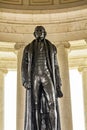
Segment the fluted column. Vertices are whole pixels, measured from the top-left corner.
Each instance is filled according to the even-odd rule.
[[[84,106],[84,110],[85,124],[85,130],[87,130],[87,67],[80,67],[79,70],[82,74],[82,78],[83,88],[83,94]]]
[[[70,130],[74,129],[72,127],[72,117],[71,106],[71,102],[70,89],[69,74],[68,59],[68,53],[67,49],[71,46],[67,43],[60,43],[62,44],[58,44],[57,49],[58,47],[57,51],[58,49],[58,60],[59,64],[60,72],[62,83],[63,98],[59,99],[60,116],[61,124],[61,128],[62,126],[61,130]]]
[[[16,125],[17,129],[15,130],[24,130],[24,114],[25,110],[24,112],[25,100],[25,90],[22,85],[21,80],[21,63],[23,50],[24,44],[17,44],[16,43],[15,48],[17,51],[17,120]]]
[[[4,78],[6,71],[2,69],[0,69],[0,130],[4,130]]]

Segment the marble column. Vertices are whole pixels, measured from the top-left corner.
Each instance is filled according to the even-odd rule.
[[[17,51],[17,119],[16,126],[16,130],[24,130],[24,111],[25,113],[24,107],[25,109],[24,105],[25,107],[25,90],[23,86],[22,87],[21,76],[21,64],[23,49],[24,45],[22,44],[17,43],[15,46],[15,48]]]
[[[87,67],[80,67],[78,70],[82,73],[82,77],[83,89],[83,96],[84,106],[84,110],[85,124],[85,130],[87,130]]]
[[[62,84],[63,98],[59,99],[59,106],[60,114],[61,126],[61,130],[73,130],[72,125],[72,117],[71,106],[71,102],[70,89],[69,74],[68,58],[68,50],[70,46],[70,44],[66,43],[60,43],[62,44],[58,44],[57,49],[58,55],[58,59],[60,71],[61,81],[62,79]]]
[[[0,69],[0,130],[4,130],[4,78],[6,71],[2,69]]]

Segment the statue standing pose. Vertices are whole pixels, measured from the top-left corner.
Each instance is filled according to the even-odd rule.
[[[61,89],[61,80],[60,76],[59,69],[56,56],[57,52],[57,50],[56,48],[49,40],[45,39],[46,33],[45,28],[42,26],[37,26],[35,29],[34,33],[35,39],[29,44],[24,48],[23,56],[22,61],[22,81],[23,85],[26,89],[26,100],[25,119],[25,126],[24,130],[61,130],[60,124],[60,120],[58,106],[57,98],[63,96]]]

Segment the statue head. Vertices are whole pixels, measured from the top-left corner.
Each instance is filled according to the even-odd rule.
[[[42,26],[36,26],[34,33],[35,38],[38,39],[43,40],[45,38],[46,34],[45,28]]]

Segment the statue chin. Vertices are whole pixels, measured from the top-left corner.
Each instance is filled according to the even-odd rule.
[[[44,39],[44,37],[40,36],[41,37],[36,37],[37,40],[40,41]]]

